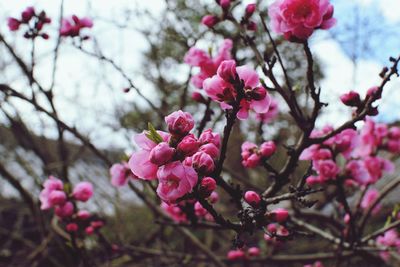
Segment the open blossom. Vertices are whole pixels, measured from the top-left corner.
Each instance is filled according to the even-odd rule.
[[[272,121],[276,118],[279,113],[278,102],[277,100],[271,97],[271,100],[268,111],[264,113],[256,113],[256,119],[265,123],[268,123]]]
[[[41,209],[44,210],[48,209],[54,206],[56,204],[51,199],[50,201],[50,196],[53,192],[57,191],[59,192],[63,192],[63,185],[62,181],[57,178],[53,176],[49,176],[49,178],[44,182],[43,187],[44,187],[39,196],[41,203]]]
[[[369,189],[365,194],[362,200],[361,204],[361,208],[366,209],[368,209],[379,196],[379,191],[375,189]],[[381,205],[379,204],[378,203],[372,211],[373,214],[377,214],[380,210],[381,209]]]
[[[203,88],[203,81],[207,78],[211,77],[217,73],[217,70],[222,61],[227,60],[231,58],[232,40],[228,39],[225,39],[222,44],[216,56],[212,58],[206,51],[193,47],[187,53],[184,58],[184,62],[188,64],[193,67],[200,67],[200,72],[192,77],[191,80],[192,84],[198,88]]]
[[[253,69],[248,66],[244,66],[236,67],[234,72],[232,69],[235,64],[234,60],[229,60],[221,63],[221,64],[217,71],[217,75],[206,79],[203,84],[204,90],[211,99],[219,103],[223,109],[232,109],[232,104],[236,101],[237,93],[234,85],[235,81],[231,79],[234,74],[238,76],[240,80],[242,80],[244,84],[244,97],[240,102],[240,108],[237,117],[242,120],[247,119],[249,114],[249,110],[253,110],[257,113],[265,113],[268,111],[271,99],[266,89],[261,86],[258,74]],[[229,67],[225,66],[229,65]]]
[[[161,205],[161,209],[172,219],[176,222],[187,222],[187,218],[186,215],[181,209],[178,205],[172,204],[168,204],[164,202],[162,202]]]
[[[153,180],[157,178],[157,174],[158,166],[150,161],[150,155],[153,148],[158,145],[147,137],[145,132],[142,133],[134,136],[134,140],[141,150],[137,152],[133,153],[128,163],[130,168],[134,175],[141,179],[148,180]],[[162,138],[164,142],[168,142],[169,134],[165,133],[166,132],[157,131]]]
[[[338,175],[340,170],[335,161],[331,160],[320,160],[318,161],[314,161],[313,167],[317,172],[318,173],[320,178],[323,180],[335,179],[337,175]]]
[[[125,185],[130,178],[137,178],[131,171],[129,167],[128,163],[124,162],[120,163],[117,163],[112,165],[110,169],[111,180],[111,184],[116,187],[122,186]]]
[[[74,186],[74,188],[72,194],[75,199],[80,201],[85,202],[91,198],[93,194],[93,185],[89,182],[81,182]]]
[[[186,194],[192,191],[193,187],[196,185],[198,178],[197,174],[193,168],[185,165],[178,161],[175,161],[162,166],[158,169],[157,176],[159,183],[157,190],[157,193],[162,200],[168,203],[174,203],[178,199],[182,197]]]
[[[183,136],[187,134],[193,129],[194,125],[194,121],[192,116],[190,113],[179,110],[180,111],[176,111],[165,117],[165,121],[168,127],[168,131],[172,134],[180,136]]]
[[[337,20],[333,16],[334,9],[328,0],[276,0],[268,9],[270,19],[271,17],[272,29],[279,34],[283,34],[287,40],[296,41],[302,41],[308,39],[312,34],[315,29],[328,29],[334,26]]]
[[[72,16],[68,18],[64,18],[63,17],[60,31],[60,35],[63,36],[68,36],[73,37],[78,36],[80,35],[80,31],[84,28],[91,28],[93,27],[93,23],[91,19],[86,17],[80,18],[79,19],[76,15],[72,15]]]
[[[352,160],[346,165],[346,169],[350,177],[360,184],[363,185],[372,184],[378,181],[382,176],[384,171],[389,173],[393,172],[394,168],[393,164],[389,161],[379,157],[366,157],[368,158],[357,160]]]

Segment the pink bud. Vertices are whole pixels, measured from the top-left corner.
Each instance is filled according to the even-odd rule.
[[[272,141],[269,141],[262,143],[260,147],[260,151],[262,155],[262,156],[267,158],[274,154],[276,150],[276,146],[274,142]]]
[[[268,223],[267,228],[268,232],[273,234],[277,232],[277,225],[273,223],[269,224]]]
[[[280,208],[273,210],[271,213],[272,219],[277,222],[281,223],[286,221],[289,215],[288,211],[287,210],[282,208]]]
[[[340,99],[343,103],[344,104],[348,106],[358,107],[361,103],[360,95],[356,92],[355,91],[351,91],[347,93],[340,96]]]
[[[193,134],[188,134],[190,135],[185,136],[182,140],[178,145],[177,148],[179,154],[186,156],[184,157],[191,156],[197,152],[199,148],[200,143],[198,142],[196,138]]]
[[[200,202],[197,201],[194,206],[194,208],[196,216],[202,217],[206,215],[208,213],[206,209],[202,206]]]
[[[202,18],[201,23],[210,28],[214,27],[220,20],[217,16],[211,15],[207,15]]]
[[[389,131],[389,138],[392,139],[400,139],[400,127],[391,127]]]
[[[93,234],[95,229],[91,226],[89,226],[85,228],[85,233],[88,235],[92,235]]]
[[[77,215],[78,219],[82,220],[86,220],[87,219],[91,216],[89,212],[85,210],[82,210],[78,211]]]
[[[248,249],[248,252],[249,256],[254,257],[256,257],[260,255],[260,249],[257,247],[252,247]]]
[[[55,209],[55,213],[58,217],[62,218],[71,217],[74,211],[74,207],[72,203],[70,202],[66,202],[65,204],[61,206],[57,206]]]
[[[104,222],[102,221],[93,221],[92,220],[91,225],[94,229],[103,227],[104,226]]]
[[[321,177],[315,176],[308,176],[310,177],[306,178],[306,182],[308,186],[312,186],[318,184],[320,184],[322,182],[320,178]]]
[[[210,195],[216,188],[216,182],[213,178],[209,177],[204,177],[201,182],[200,185],[199,189],[201,193],[206,196],[210,196]]]
[[[250,154],[250,156],[246,159],[242,161],[243,166],[247,168],[252,168],[256,167],[260,164],[261,156],[255,153],[254,154]],[[243,152],[242,155],[243,157]]]
[[[257,24],[253,21],[249,21],[247,25],[247,30],[252,31],[256,31],[257,29]]]
[[[214,191],[215,192],[212,192],[208,199],[210,202],[210,203],[215,204],[217,201],[218,203],[219,197],[218,193]]]
[[[214,144],[210,143],[208,144],[202,145],[199,150],[209,155],[214,159],[217,159],[219,155],[219,150]]]
[[[220,146],[220,135],[217,133],[212,132],[212,130],[211,129],[207,129],[200,135],[199,140],[201,144],[206,144],[211,143],[215,145],[218,149]]]
[[[176,111],[165,117],[165,122],[167,123],[169,132],[176,135],[183,136],[187,134],[192,130],[194,126],[194,122],[193,118],[189,113],[178,110],[180,111]]]
[[[202,94],[198,92],[193,92],[192,95],[192,99],[197,102],[200,103],[206,103],[206,101]]]
[[[252,4],[248,4],[246,7],[245,12],[245,16],[248,17],[252,16],[256,9],[256,4],[254,3]]]
[[[231,3],[230,4],[230,0],[220,0],[219,4],[224,10],[229,8]]]
[[[62,205],[66,202],[67,198],[65,192],[57,190],[53,190],[55,191],[51,191],[49,195],[49,204],[52,206],[58,205]]]
[[[19,29],[21,22],[18,20],[14,18],[10,17],[7,20],[7,24],[10,31],[17,31]]]
[[[72,194],[75,199],[79,201],[85,202],[91,198],[93,194],[93,187],[91,183],[89,182],[80,182],[75,186]]]
[[[350,220],[350,216],[347,212],[344,217],[344,222],[347,224],[349,224]]]
[[[236,62],[233,60],[226,60],[222,61],[218,68],[217,73],[221,78],[228,82],[233,82],[236,78],[237,74],[236,69]]]
[[[169,146],[169,144],[165,142],[161,142],[152,149],[150,153],[150,162],[159,166],[163,165],[170,161],[173,157],[175,153],[175,149]]]
[[[21,14],[22,22],[26,23],[30,21],[33,16],[35,15],[35,11],[33,7],[27,7]]]
[[[228,252],[227,257],[228,260],[232,260],[232,261],[236,260],[240,260],[245,258],[245,254],[242,250],[236,249],[238,250],[232,250]]]
[[[78,229],[78,225],[75,223],[70,223],[66,225],[66,231],[69,232],[76,232]]]
[[[261,200],[260,196],[255,192],[253,191],[247,191],[244,196],[245,201],[250,205],[254,207],[257,207],[259,204]]]
[[[206,174],[207,174],[211,173],[214,169],[214,162],[210,155],[207,154],[203,152],[197,152],[197,153],[193,155],[192,160],[193,168],[194,168],[199,172]]]

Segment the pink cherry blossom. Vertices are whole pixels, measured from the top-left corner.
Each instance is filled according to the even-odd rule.
[[[192,116],[190,113],[179,110],[180,111],[176,111],[165,117],[165,121],[168,127],[168,131],[172,134],[174,135],[183,136],[187,134],[193,129],[194,125],[194,121]]]
[[[179,154],[185,156],[185,157],[190,156],[191,156],[196,153],[199,149],[200,143],[197,139],[193,134],[190,134],[186,136],[178,143],[177,150]]]
[[[193,85],[200,89],[203,88],[203,84],[204,80],[215,75],[217,72],[217,70],[222,61],[226,60],[231,59],[232,40],[228,39],[225,39],[222,44],[216,56],[213,58],[205,51],[197,48],[193,46],[184,57],[184,62],[188,64],[193,67],[200,67],[200,72],[192,77],[191,81]]]
[[[118,187],[122,186],[126,184],[130,178],[134,179],[137,178],[131,171],[129,167],[128,163],[124,162],[120,163],[117,163],[112,165],[110,169],[111,180],[111,184],[116,187]]]
[[[60,34],[62,36],[68,36],[72,37],[79,36],[82,29],[87,28],[91,28],[93,27],[93,23],[91,19],[86,17],[82,18],[78,18],[76,15],[72,15],[72,16],[68,18],[64,18],[61,25]]]
[[[72,203],[73,202],[66,202],[64,205],[60,206],[56,206],[55,209],[55,213],[58,217],[62,218],[71,217],[74,212],[74,207]]]
[[[329,2],[329,0],[276,0],[268,9],[271,20],[272,28],[277,34],[283,34],[287,40],[296,41],[300,41],[307,40],[312,34],[315,29],[328,29],[334,26],[337,20],[333,16],[334,8]]]
[[[279,114],[278,101],[275,99],[271,97],[271,100],[269,108],[267,112],[265,113],[256,113],[256,119],[265,123],[269,123],[273,121],[277,116]]]
[[[361,208],[366,209],[368,209],[379,196],[379,191],[375,189],[369,189],[365,194],[362,200],[361,204]],[[372,212],[373,214],[377,214],[380,210],[381,209],[381,205],[379,204],[377,205],[376,205]]]
[[[245,201],[250,205],[254,207],[257,207],[259,204],[261,200],[261,198],[259,194],[253,191],[247,191],[244,196]]]
[[[79,201],[85,202],[91,198],[93,194],[93,185],[89,182],[84,181],[77,184],[75,186],[73,190],[72,194],[75,199]]]
[[[17,31],[19,29],[21,22],[18,20],[14,18],[10,17],[7,20],[7,24],[10,31]]]
[[[210,143],[215,145],[218,149],[220,146],[221,139],[219,134],[217,133],[212,132],[212,129],[208,129],[204,131],[203,131],[200,136],[198,141],[203,145],[206,144]]]
[[[175,153],[175,149],[169,146],[169,144],[165,142],[162,142],[158,144],[151,150],[150,155],[150,162],[158,166],[163,165],[170,161],[173,157]]]
[[[150,154],[152,149],[158,145],[147,137],[145,132],[142,133],[134,136],[134,142],[139,146],[141,150],[133,153],[128,163],[131,170],[133,174],[137,176],[140,179],[149,180],[153,180],[157,178],[157,172],[158,166],[150,161]],[[166,132],[157,131],[160,135],[164,142],[168,142],[169,136]]]
[[[187,218],[185,213],[183,212],[182,211],[178,205],[172,204],[168,204],[164,202],[162,202],[161,205],[161,209],[172,219],[176,222],[187,222]]]
[[[178,199],[182,197],[186,194],[192,191],[193,187],[196,185],[198,178],[197,174],[193,168],[188,166],[183,165],[180,161],[176,161],[167,164],[160,167],[157,172],[157,176],[159,183],[157,190],[158,196],[164,201],[168,203],[174,203]]]
[[[201,151],[196,153],[192,156],[192,162],[193,168],[195,168],[199,173],[208,174],[209,174],[214,170],[215,166],[213,158],[208,154]]]
[[[242,165],[247,168],[253,168],[259,165],[262,157],[258,153],[258,148],[256,144],[247,141],[243,143],[241,147]]]
[[[63,185],[62,181],[57,178],[53,176],[49,176],[49,178],[45,181],[43,185],[43,189],[40,193],[39,198],[41,202],[41,209],[44,210],[48,209],[54,206],[54,205],[55,204],[50,201],[50,196],[53,191],[58,191],[62,192],[63,190]]]

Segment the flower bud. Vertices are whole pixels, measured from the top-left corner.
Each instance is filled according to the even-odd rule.
[[[70,202],[66,202],[65,204],[61,206],[57,206],[55,209],[55,213],[58,217],[62,218],[71,217],[74,211],[74,207],[72,203]]]
[[[211,173],[214,169],[215,168],[213,158],[212,160],[211,156],[203,152],[197,152],[197,153],[193,155],[192,160],[193,168],[194,168],[199,172],[206,174],[207,174]]]
[[[7,20],[7,24],[10,31],[17,31],[19,29],[21,22],[18,20],[14,18],[10,17]]]
[[[261,158],[261,156],[255,153],[251,154],[250,154],[248,158],[243,160],[242,163],[244,167],[249,168],[253,168],[258,166],[260,162]],[[243,157],[243,153],[242,151],[242,155]]]
[[[55,190],[51,192],[49,196],[49,203],[51,206],[62,205],[66,202],[67,198],[67,197],[64,191]]]
[[[341,99],[342,103],[348,106],[358,107],[361,103],[360,95],[356,92],[355,91],[351,91],[347,93],[340,96],[340,101]]]
[[[252,247],[248,249],[248,255],[251,257],[256,257],[260,255],[260,249],[257,247]]]
[[[85,228],[85,233],[88,235],[92,235],[93,234],[95,229],[91,226],[89,226]]]
[[[218,203],[219,197],[219,196],[217,192],[215,191],[213,192],[212,192],[208,199],[210,202],[210,203],[215,204],[217,201]]]
[[[217,16],[211,15],[207,15],[202,18],[201,23],[210,28],[214,27],[220,20]]]
[[[231,3],[230,2],[232,1],[228,0],[220,0],[219,4],[221,7],[221,8],[225,10],[229,8]]]
[[[202,145],[199,150],[209,155],[214,159],[217,159],[219,155],[220,151],[219,150],[214,144],[210,143],[208,144]]]
[[[77,218],[81,220],[85,220],[89,218],[91,216],[89,212],[85,210],[80,210],[79,212],[78,210],[77,217]]]
[[[150,155],[150,162],[156,165],[160,166],[165,164],[170,161],[173,157],[175,153],[175,149],[169,146],[169,144],[165,142],[161,142],[151,150]]]
[[[381,93],[379,89],[379,87],[375,86],[373,88],[372,86],[369,90],[368,88],[367,95],[367,96],[377,98],[375,99],[380,99],[381,97]]]
[[[217,73],[219,77],[228,82],[231,82],[235,80],[237,75],[236,68],[236,62],[233,60],[223,60],[218,68]]]
[[[189,113],[179,110],[165,117],[165,121],[168,126],[168,129],[170,133],[176,135],[183,136],[187,134],[192,130],[194,126],[194,122],[193,118]]]
[[[27,7],[21,14],[22,22],[27,23],[28,23],[35,14],[35,11],[33,7]]]
[[[271,219],[275,221],[281,223],[286,221],[289,215],[289,214],[287,210],[282,208],[279,208],[274,210],[270,213]]]
[[[252,31],[256,31],[257,29],[257,24],[253,21],[249,21],[247,25],[247,30]]]
[[[220,135],[217,133],[212,132],[212,130],[210,129],[208,129],[202,132],[199,138],[199,142],[202,144],[206,144],[211,143],[215,145],[218,149],[220,146]]]
[[[199,103],[204,103],[202,104],[206,103],[206,101],[202,94],[198,92],[193,92],[191,96],[193,100]]]
[[[75,223],[70,223],[66,225],[66,231],[69,232],[76,232],[78,229],[78,225]]]
[[[209,177],[204,177],[201,182],[200,185],[199,190],[202,196],[206,197],[210,196],[212,192],[216,189],[216,182],[213,178]]]
[[[193,134],[188,134],[190,135],[185,136],[179,144],[178,143],[177,149],[178,153],[179,153],[185,156],[185,157],[190,156],[191,156],[197,152],[199,148],[200,143],[198,142],[196,138]]]
[[[93,187],[91,183],[89,182],[80,182],[75,186],[72,194],[75,199],[79,201],[85,202],[91,198],[93,194]]]
[[[248,4],[246,7],[245,12],[245,16],[248,18],[252,16],[256,9],[256,4],[254,3],[252,4]]]
[[[272,141],[268,141],[261,144],[260,149],[260,153],[261,153],[263,157],[267,158],[271,156],[275,153],[276,149],[276,146],[274,142]]]
[[[257,207],[259,204],[261,200],[260,195],[253,191],[247,191],[244,196],[245,201],[250,205],[254,207]]]
[[[236,260],[240,260],[245,258],[245,254],[242,250],[238,249],[236,250],[232,250],[228,252],[227,257],[228,260],[232,260],[232,261]]]
[[[94,229],[103,227],[104,226],[104,222],[99,220],[97,221],[93,221],[92,220],[91,225]]]
[[[201,203],[197,201],[194,206],[194,209],[196,216],[201,217],[205,216],[208,212],[207,211],[201,204]]]

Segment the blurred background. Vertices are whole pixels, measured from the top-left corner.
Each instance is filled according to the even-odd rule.
[[[234,40],[234,57],[243,64],[252,64],[252,54],[229,25],[220,26],[212,33],[199,23],[202,16],[217,9],[213,0],[126,0],[12,1],[0,0],[0,83],[7,85],[26,95],[37,93],[37,102],[47,110],[56,110],[59,119],[75,129],[113,162],[124,160],[135,148],[131,137],[146,128],[149,121],[159,128],[163,128],[163,117],[179,108],[191,112],[199,123],[205,107],[194,102],[190,97],[195,88],[189,82],[193,70],[183,62],[183,56],[193,45],[215,52],[225,36]],[[166,248],[185,252],[192,249],[186,238],[178,235],[173,228],[155,222],[155,218],[131,189],[127,187],[117,189],[111,186],[107,163],[72,134],[60,128],[56,121],[27,102],[0,94],[0,251],[0,266],[75,266],[75,261],[62,246],[64,241],[57,237],[44,238],[26,203],[36,206],[43,181],[51,174],[74,183],[81,180],[91,180],[95,185],[95,199],[85,204],[85,208],[96,213],[107,222],[104,233],[109,242],[131,246],[130,256],[114,258],[97,246],[94,240],[87,242],[100,261],[112,258],[114,266],[198,266],[194,265],[182,265],[174,258],[166,259],[152,255],[139,257],[134,248],[153,247],[161,251]],[[400,53],[400,2],[396,0],[332,0],[338,24],[330,31],[316,33],[310,42],[318,67],[318,83],[322,89],[322,100],[328,104],[318,122],[319,127],[329,124],[335,126],[347,120],[351,114],[338,100],[342,93],[353,90],[363,94],[380,81],[379,74],[384,66],[389,64],[389,57]],[[243,141],[276,140],[279,144],[291,145],[298,133],[284,106],[279,104],[280,112],[276,120],[262,125],[254,119],[236,126],[225,175],[247,188],[252,186],[265,187],[266,183],[259,171],[245,171],[240,164],[240,145]],[[43,88],[52,88],[53,96],[51,103],[36,85],[31,86],[17,59],[30,67],[32,63],[31,41],[24,39],[21,32],[10,32],[7,26],[7,17],[17,16],[28,6],[33,6],[38,10],[44,10],[53,21],[45,28],[50,40],[36,40],[34,51],[34,77]],[[58,39],[59,18],[72,15],[92,17],[94,27],[84,32],[91,38],[81,43],[71,39]],[[400,118],[400,81],[390,82],[384,92],[378,120],[396,125]],[[304,86],[305,60],[298,45],[281,42],[277,39],[294,85]],[[221,255],[225,255],[231,243],[218,241],[233,239],[229,233],[218,233],[208,230],[195,232],[198,237]],[[216,107],[212,121],[207,125],[222,133],[223,115]],[[224,195],[219,206],[221,212],[235,216]],[[267,38],[256,32],[260,48],[272,51]],[[51,212],[37,215],[46,226],[50,223]],[[276,166],[283,163],[284,150],[273,159]],[[271,1],[258,1],[262,15]],[[151,190],[140,183],[135,183],[137,187],[151,195]],[[301,105],[307,110],[308,98],[305,94]],[[253,238],[256,245],[266,247],[261,241]],[[46,250],[37,250],[45,241]],[[243,6],[254,1],[241,1]],[[320,247],[328,244],[315,244]]]

